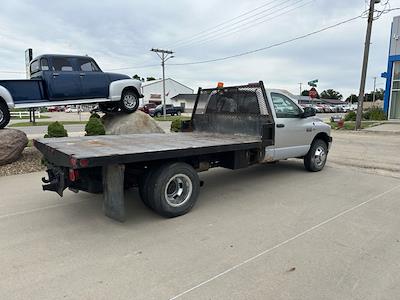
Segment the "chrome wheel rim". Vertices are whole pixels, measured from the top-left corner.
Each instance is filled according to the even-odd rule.
[[[165,190],[165,198],[168,204],[173,207],[178,207],[183,205],[189,200],[191,196],[193,191],[193,187],[191,179],[187,175],[183,174],[177,174],[170,178],[170,179],[166,185]]]
[[[4,114],[2,110],[0,108],[0,123],[2,123],[4,119]]]
[[[318,146],[316,150],[315,151],[314,158],[316,166],[320,167],[321,166],[325,163],[326,159],[326,154],[325,150],[322,146]]]
[[[128,95],[125,95],[123,100],[125,107],[128,107],[126,108],[131,109],[135,107],[137,103],[137,97],[131,94],[126,94]]]

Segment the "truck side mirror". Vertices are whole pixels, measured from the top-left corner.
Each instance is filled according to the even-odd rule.
[[[307,118],[313,116],[317,115],[316,114],[316,110],[314,108],[310,107],[306,107],[305,106],[304,111],[302,115],[302,118]]]

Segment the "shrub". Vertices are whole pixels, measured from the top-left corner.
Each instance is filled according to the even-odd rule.
[[[89,119],[94,118],[100,119],[101,118],[99,114],[95,113],[93,113],[91,114]]]
[[[63,137],[67,137],[68,135],[67,131],[62,124],[57,121],[48,125],[48,133],[43,137],[48,138]]]
[[[347,113],[346,114],[344,118],[345,121],[356,121],[356,112],[352,111],[351,111]]]
[[[105,135],[105,129],[103,124],[100,119],[95,117],[91,117],[85,126],[86,136]]]
[[[173,119],[171,124],[170,131],[175,132],[180,132],[182,128],[182,119],[179,117],[177,117]]]
[[[370,107],[363,115],[364,119],[369,120],[386,120],[387,118],[385,113],[382,108],[376,107]]]

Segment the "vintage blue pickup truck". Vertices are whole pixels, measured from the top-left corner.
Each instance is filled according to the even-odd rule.
[[[141,81],[132,79],[128,75],[102,72],[93,58],[86,56],[64,55],[41,55],[32,60],[30,64],[30,79],[24,80],[0,80],[0,128],[4,128],[9,123],[10,117],[10,109],[15,108],[33,108],[51,106],[95,103],[99,103],[100,108],[104,111],[122,111],[126,113],[132,113],[139,107],[139,98],[143,97],[141,93]]]

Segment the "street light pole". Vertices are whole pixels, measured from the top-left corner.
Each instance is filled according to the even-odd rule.
[[[374,78],[373,93],[373,105],[375,103],[376,97],[375,92],[376,94],[376,81],[377,77],[372,77]]]
[[[301,82],[297,84],[299,84],[299,96],[301,96],[302,92],[302,83]]]
[[[363,104],[365,89],[365,85],[367,70],[368,61],[370,44],[371,35],[373,19],[374,8],[375,2],[379,3],[381,0],[370,0],[370,3],[368,17],[367,28],[365,42],[363,61],[362,68],[360,86],[358,98],[357,114],[356,119],[356,124],[355,129],[358,130],[361,128],[361,124],[363,109]]]
[[[154,52],[158,55],[161,60],[162,72],[163,92],[163,114],[164,120],[166,117],[166,112],[165,85],[165,62],[169,59],[175,57],[171,55],[173,54],[173,52],[169,50],[158,49],[156,48],[152,48],[150,51]]]

